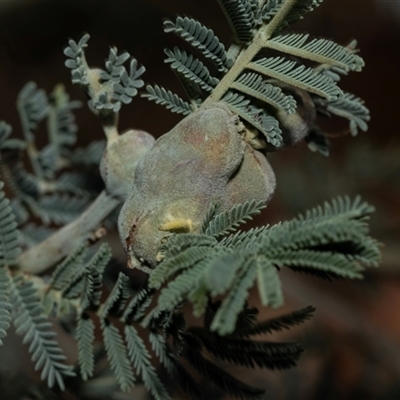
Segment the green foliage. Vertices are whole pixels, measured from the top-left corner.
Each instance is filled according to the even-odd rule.
[[[73,196],[65,194],[53,194],[41,197],[37,205],[36,211],[41,218],[44,224],[54,223],[60,225],[64,225],[74,220],[88,207],[91,202],[90,198],[79,196]]]
[[[10,140],[9,136],[11,135],[12,129],[11,125],[8,124],[4,121],[0,121],[0,160],[1,158],[1,153],[8,151],[18,150],[21,151],[26,149],[26,145],[24,141],[18,139],[12,138]]]
[[[34,131],[42,120],[47,116],[48,110],[48,101],[46,93],[41,89],[37,89],[35,82],[28,82],[18,95],[17,103],[18,109],[23,127],[23,131],[25,136],[25,140],[29,143],[34,142]]]
[[[281,89],[270,84],[265,83],[261,75],[254,73],[244,73],[233,83],[231,87],[263,102],[268,103],[274,107],[282,110],[289,114],[295,113],[296,108],[296,102],[292,96],[284,94]]]
[[[44,298],[44,302],[50,302],[49,312],[55,307],[63,313],[69,312],[63,303],[68,302],[69,310],[76,309],[77,325],[75,335],[77,341],[79,370],[82,377],[85,381],[93,377],[95,365],[95,323],[93,319],[94,312],[99,319],[107,358],[121,390],[128,391],[132,388],[135,382],[135,377],[132,367],[142,378],[145,385],[155,398],[166,400],[170,398],[150,361],[151,357],[142,340],[135,329],[131,324],[142,320],[152,299],[153,291],[146,287],[135,295],[132,295],[129,278],[121,272],[112,289],[105,300],[101,300],[104,292],[103,275],[106,266],[110,260],[111,254],[109,246],[104,244],[89,258],[91,251],[85,243],[77,248],[74,252],[56,267]],[[118,317],[125,326],[124,335],[120,332],[118,326],[112,322]]]
[[[250,1],[246,0],[218,0],[219,3],[224,13],[227,18],[231,28],[234,34],[235,41],[239,43],[248,42],[252,39],[253,35],[253,29],[256,25],[256,21],[254,13],[254,9]]]
[[[349,120],[350,124],[350,131],[352,136],[356,136],[358,132],[358,128],[365,132],[368,128],[367,121],[371,120],[370,119],[369,110],[364,106],[364,102],[359,98],[349,93],[344,93],[344,96],[340,98],[335,101],[331,101],[327,103],[326,111],[333,114],[343,117]]]
[[[69,147],[75,144],[77,137],[77,127],[75,123],[75,118],[72,110],[81,107],[81,103],[77,101],[69,101],[69,97],[62,85],[57,85],[50,96],[47,119],[49,144],[40,151],[39,161],[43,170],[44,176],[53,180],[58,169],[57,162],[61,156],[68,156],[69,151]]]
[[[64,53],[68,58],[64,64],[71,69],[72,82],[81,86],[87,93],[90,99],[89,104],[94,111],[104,116],[118,112],[123,104],[129,104],[134,96],[138,94],[138,89],[144,86],[144,82],[140,77],[146,71],[143,66],[138,68],[137,60],[130,57],[130,53],[124,52],[119,55],[116,48],[111,48],[105,64],[105,70],[90,68],[87,63],[84,51],[87,45],[90,36],[86,34],[77,42],[70,40],[69,46],[65,48]],[[124,65],[130,58],[128,70]]]
[[[107,320],[102,320],[102,325],[101,325],[104,343],[110,365],[122,390],[125,391],[129,391],[134,385],[134,377],[131,365],[127,355],[127,350],[121,335],[115,326]]]
[[[170,397],[158,377],[155,370],[150,361],[150,355],[136,329],[131,325],[127,325],[125,328],[125,337],[127,345],[128,356],[135,370],[142,378],[145,386],[154,397],[157,400],[168,400]]]
[[[7,269],[3,265],[0,269],[0,346],[4,345],[3,344],[2,339],[6,338],[6,332],[10,325],[11,319],[10,310],[11,312],[10,295],[10,280]]]
[[[231,91],[229,91],[221,100],[227,104],[228,108],[263,134],[268,143],[270,143],[274,146],[279,147],[282,143],[282,132],[276,119],[264,110],[256,107],[251,104],[250,100],[239,94]]]
[[[212,30],[204,26],[199,22],[193,19],[186,17],[177,17],[175,23],[169,20],[164,21],[164,31],[168,33],[172,31],[194,47],[201,51],[203,56],[213,61],[218,67],[219,71],[223,72],[227,70],[228,64],[226,51],[224,45],[219,40]]]
[[[363,59],[346,47],[341,46],[332,41],[325,39],[313,39],[308,42],[309,34],[286,34],[277,36],[270,40],[267,45],[270,48],[285,53],[295,55],[299,57],[308,59],[321,64],[326,64],[338,67],[346,71],[360,71],[364,65]]]
[[[336,100],[342,93],[333,80],[326,76],[321,74],[316,74],[314,70],[303,65],[299,65],[296,61],[288,60],[282,57],[273,57],[269,58],[262,58],[249,64],[248,67],[258,72],[284,82],[288,84],[310,92],[326,98],[329,100]]]
[[[254,216],[259,214],[260,212],[265,206],[263,202],[259,202],[251,201],[244,204],[239,205],[235,206],[230,210],[222,213],[217,214],[209,223],[204,233],[209,236],[218,237],[225,235],[230,232],[237,230],[238,226],[253,218]]]
[[[240,330],[241,336],[260,335],[259,334],[271,333],[275,331],[281,331],[303,323],[307,320],[311,318],[315,311],[315,307],[309,306],[303,309],[295,311],[289,314],[287,314],[255,324],[253,323],[249,326],[245,328]]]
[[[148,93],[141,96],[146,98],[164,106],[173,112],[179,113],[184,115],[188,115],[192,111],[190,105],[175,94],[170,91],[156,85],[155,86],[147,85],[146,89]]]
[[[58,345],[56,339],[56,333],[52,330],[52,326],[44,312],[42,305],[35,289],[31,282],[25,280],[22,275],[16,275],[12,281],[11,286],[11,302],[12,306],[13,322],[16,328],[16,333],[23,336],[23,344],[30,344],[29,351],[36,370],[41,369],[41,379],[46,380],[49,387],[53,387],[55,382],[63,391],[65,387],[63,377],[75,376],[70,366],[61,363],[66,359]]]
[[[94,370],[94,351],[93,344],[95,336],[94,333],[95,327],[93,322],[87,314],[83,313],[81,317],[78,319],[76,333],[79,366],[80,370],[80,374],[83,380],[86,381],[93,376]]]
[[[188,17],[178,17],[174,22],[167,20],[164,24],[164,30],[176,34],[202,53],[205,58],[217,64],[218,76],[212,77],[207,67],[199,60],[188,52],[175,47],[173,51],[166,50],[168,57],[166,61],[178,75],[191,101],[191,106],[176,95],[166,89],[157,87],[151,89],[151,94],[145,96],[175,112],[186,115],[206,103],[222,101],[251,128],[261,133],[268,144],[261,145],[268,149],[285,147],[282,132],[286,129],[285,120],[286,116],[297,112],[301,113],[293,96],[289,95],[282,89],[307,92],[313,95],[309,99],[309,105],[300,104],[299,108],[306,107],[306,112],[310,108],[312,103],[325,110],[324,115],[328,116],[335,115],[349,119],[351,134],[355,134],[358,128],[365,131],[369,113],[358,98],[347,95],[339,88],[337,74],[349,71],[360,71],[364,65],[362,58],[356,54],[355,45],[342,46],[330,40],[311,38],[309,34],[281,33],[282,29],[286,28],[322,3],[322,0],[270,0],[266,1],[248,0],[218,0],[231,28],[233,35],[233,43],[227,51],[214,32],[197,21]],[[328,141],[312,120],[309,127],[309,132],[305,132],[305,139],[312,150],[317,150],[326,155],[329,154]],[[280,52],[290,57],[275,56],[274,52]],[[301,59],[311,61],[312,65],[302,63]],[[268,54],[268,57],[259,58],[258,54]]]
[[[199,85],[203,89],[209,92],[211,92],[218,82],[218,79],[212,77],[207,67],[198,59],[191,54],[189,54],[184,50],[179,49],[178,47],[174,47],[173,51],[169,49],[165,49],[165,53],[168,57],[164,63],[168,63],[173,71],[191,81]]]
[[[289,11],[286,15],[279,28],[283,28],[290,24],[295,22],[300,19],[303,19],[304,14],[312,11],[321,4],[323,0],[297,0],[293,5]],[[286,0],[268,0],[265,5],[261,8],[260,13],[261,17],[264,22],[270,21],[279,11]]]
[[[4,187],[4,183],[0,182],[0,268],[7,265],[7,266],[16,264],[16,257],[20,254],[19,239],[19,234],[15,217],[10,206],[10,201],[6,198],[4,193],[1,189]]]
[[[102,306],[100,314],[100,318],[105,319],[111,314],[118,316],[120,316],[122,312],[125,307],[127,299],[130,295],[129,286],[129,278],[121,272],[118,277],[117,281],[107,299]]]
[[[284,303],[277,270],[286,267],[296,271],[312,273],[323,278],[341,277],[350,278],[360,278],[365,267],[377,265],[380,256],[379,245],[368,236],[368,227],[365,222],[373,208],[357,198],[352,202],[349,198],[339,198],[321,207],[315,208],[292,220],[270,227],[253,230],[246,233],[234,234],[216,244],[198,246],[188,237],[192,245],[177,255],[167,256],[151,274],[149,282],[150,286],[158,288],[169,280],[168,286],[162,289],[158,303],[161,310],[173,310],[191,291],[189,298],[200,315],[208,298],[227,293],[211,324],[211,329],[221,335],[231,334],[234,330],[240,313],[245,305],[249,290],[257,279],[258,288],[263,305],[278,307]],[[240,221],[248,204],[243,208],[236,206],[229,212],[217,214],[211,221],[205,232],[212,237],[225,230],[227,226],[235,226],[221,221],[227,221],[229,216],[236,216],[233,221]],[[183,249],[185,237],[182,233],[180,239]]]
[[[79,172],[72,171],[74,153],[70,147],[75,143],[77,129],[72,111],[81,105],[77,102],[70,100],[62,85],[58,85],[49,96],[33,82],[29,82],[19,93],[17,103],[23,132],[25,140],[10,139],[11,127],[2,121],[0,125],[0,155],[2,176],[16,197],[13,202],[14,211],[19,218],[17,222],[23,232],[23,225],[29,223],[30,217],[40,218],[44,224],[54,223],[61,225],[65,224],[76,218],[91,202],[94,192],[86,190],[88,177],[87,173],[80,168]],[[41,149],[36,148],[35,135],[38,124],[42,122],[47,117],[47,130],[49,143]],[[22,160],[22,153],[25,149],[34,173],[28,172]],[[87,162],[91,154],[85,154]]]

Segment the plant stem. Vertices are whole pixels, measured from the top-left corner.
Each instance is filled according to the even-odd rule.
[[[81,243],[90,237],[94,231],[98,228],[100,223],[117,207],[120,202],[103,191],[100,194],[88,209],[75,220],[62,228],[44,241],[22,253],[17,260],[19,268],[23,271],[35,274],[40,274],[60,261]]]
[[[221,99],[228,90],[232,84],[257,54],[265,45],[268,40],[279,26],[296,2],[298,0],[286,0],[286,1],[268,24],[260,29],[249,46],[240,53],[236,61],[229,71],[225,75],[207,99],[203,103],[203,105],[220,101]]]

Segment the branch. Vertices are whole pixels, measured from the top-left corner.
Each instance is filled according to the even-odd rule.
[[[276,29],[282,22],[291,9],[295,4],[297,0],[286,0],[285,2],[273,18],[268,24],[258,31],[253,40],[247,48],[242,50],[234,64],[221,80],[213,91],[205,100],[202,104],[202,106],[215,102],[220,101],[223,96],[237,78],[262,48],[264,48],[266,43],[272,35]]]
[[[99,226],[102,221],[119,205],[119,201],[107,194],[104,190],[83,214],[75,220],[62,228],[47,239],[36,246],[23,252],[17,259],[19,268],[23,271],[35,274],[40,274],[58,262],[67,255],[81,243],[92,236]]]

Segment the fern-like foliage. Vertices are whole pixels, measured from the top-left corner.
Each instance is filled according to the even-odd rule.
[[[7,268],[3,266],[0,266],[0,346],[4,345],[2,340],[6,337],[7,332],[6,332],[10,325],[11,319],[11,315],[10,310],[11,312],[10,295],[10,278],[8,274]]]
[[[149,286],[157,288],[172,278],[168,285],[161,292],[159,299],[159,308],[163,310],[172,310],[186,298],[192,301],[197,315],[203,314],[208,297],[226,294],[209,328],[222,336],[234,332],[238,318],[246,303],[249,290],[257,280],[258,288],[262,303],[275,308],[283,305],[283,298],[278,272],[280,268],[287,267],[295,271],[312,273],[323,278],[339,277],[352,278],[360,278],[364,267],[377,265],[380,256],[379,245],[368,236],[368,228],[365,221],[374,208],[356,198],[353,202],[348,198],[339,198],[330,203],[325,203],[323,207],[318,207],[293,220],[270,227],[253,230],[246,233],[234,234],[218,243],[208,243],[198,246],[184,247],[185,235],[181,235],[180,244],[184,250],[177,255],[167,256],[150,276]],[[230,212],[217,214],[206,229],[205,234],[218,237],[220,232],[225,234],[234,226],[227,216],[234,216],[233,221],[239,221],[251,208],[248,204],[245,208],[235,207]],[[195,243],[188,237],[189,242]],[[176,245],[172,242],[172,249]]]
[[[264,321],[256,323],[253,322],[250,326],[240,330],[240,335],[242,336],[261,335],[259,334],[271,333],[275,331],[281,331],[303,323],[307,320],[311,318],[315,311],[315,308],[312,306],[308,306],[308,307],[274,318]]]
[[[48,224],[53,223],[61,225],[67,224],[77,218],[90,204],[90,198],[78,196],[74,196],[65,194],[60,195],[58,194],[51,194],[53,195],[42,196],[37,204],[36,210],[44,224]]]
[[[257,145],[269,150],[286,147],[287,141],[283,142],[283,131],[288,130],[286,116],[295,113],[314,113],[314,105],[323,104],[326,116],[337,115],[350,119],[350,130],[354,136],[358,128],[366,130],[367,109],[359,107],[363,104],[356,97],[351,98],[339,88],[337,74],[361,70],[365,63],[352,45],[342,46],[328,39],[316,39],[307,34],[286,33],[282,35],[282,30],[298,20],[321,4],[323,0],[270,0],[266,1],[248,0],[218,0],[231,28],[233,35],[233,42],[228,51],[211,30],[195,20],[188,17],[178,17],[174,22],[167,20],[164,24],[164,31],[173,32],[202,53],[204,57],[217,64],[219,75],[212,78],[206,66],[190,53],[176,47],[172,50],[166,50],[168,57],[166,61],[178,75],[191,101],[191,107],[176,95],[162,88],[151,88],[151,93],[145,96],[175,112],[185,115],[205,104],[221,101],[225,102],[233,113],[237,114],[256,136],[259,131],[267,140],[257,140]],[[312,150],[318,150],[325,155],[329,155],[328,140],[313,122],[308,122],[310,126],[305,138]],[[308,105],[300,104],[299,109],[294,97],[283,92],[282,87],[294,93],[304,91],[312,94]],[[318,65],[316,67],[304,65],[300,59],[305,59]],[[275,56],[276,52],[287,54],[290,58]],[[259,54],[268,56],[259,59]],[[201,90],[206,92],[207,98]]]
[[[32,82],[28,82],[20,92],[17,99],[17,107],[20,117],[25,141],[28,143],[27,151],[30,158],[35,173],[38,177],[42,177],[44,174],[40,165],[38,153],[34,144],[35,138],[34,133],[39,123],[47,116],[49,107],[48,106],[48,99],[44,90],[38,89],[36,83]]]
[[[37,85],[33,82],[28,82],[18,95],[17,104],[24,130],[25,140],[29,143],[34,142],[34,137],[33,133],[37,126],[48,113],[48,99],[46,93],[41,89],[37,89]]]
[[[177,17],[175,23],[167,19],[164,23],[164,31],[168,33],[172,32],[183,38],[187,42],[199,50],[207,58],[213,61],[218,67],[219,71],[223,72],[227,70],[228,64],[226,51],[224,45],[219,40],[212,30],[206,27],[196,20],[186,17]]]
[[[267,142],[272,144],[274,146],[278,147],[283,143],[282,133],[278,121],[264,110],[256,107],[251,104],[250,100],[239,94],[231,91],[229,91],[222,99],[226,104],[230,110],[240,116],[244,120],[263,134]]]
[[[147,84],[146,89],[148,93],[142,95],[142,97],[145,97],[154,102],[158,104],[164,105],[165,107],[173,112],[178,113],[185,115],[190,114],[192,110],[191,106],[177,95],[166,89],[157,85],[153,86]]]
[[[239,43],[245,42],[246,43],[250,41],[253,37],[253,30],[256,24],[256,19],[254,13],[254,9],[250,1],[246,0],[218,0],[219,3],[230,25],[235,37],[235,41]]]
[[[282,57],[272,57],[270,58],[263,58],[249,64],[248,68],[260,73],[282,81],[288,84],[310,92],[326,98],[329,100],[335,100],[342,95],[341,91],[333,80],[324,75],[316,73],[313,69],[300,65],[296,61],[287,60]]]
[[[305,14],[312,11],[321,4],[323,0],[297,0],[287,14],[285,16],[279,28],[280,29],[303,18]],[[270,21],[278,12],[282,7],[286,0],[267,0],[265,5],[260,9],[260,16],[263,21],[266,22]]]
[[[93,377],[95,368],[95,323],[93,319],[94,312],[100,320],[100,327],[107,358],[121,390],[128,391],[133,387],[136,381],[134,370],[142,378],[145,386],[156,399],[167,400],[171,398],[159,379],[151,362],[151,356],[133,324],[142,320],[152,300],[154,291],[146,287],[135,295],[132,295],[129,278],[121,272],[112,289],[104,301],[103,273],[106,266],[110,260],[111,254],[109,246],[103,244],[95,253],[90,256],[91,250],[87,248],[87,244],[82,244],[68,257],[56,267],[44,298],[44,303],[49,305],[48,313],[55,309],[67,313],[66,302],[70,310],[75,309],[77,313],[77,325],[75,335],[77,341],[79,370],[82,377],[85,381]],[[124,333],[121,333],[115,321],[118,317],[125,326]]]
[[[308,42],[309,36],[308,34],[286,34],[277,36],[267,42],[267,47],[281,52],[290,54],[301,58],[305,58],[321,64],[331,65],[342,69],[346,71],[360,71],[364,65],[364,60],[355,53],[346,47],[341,46],[332,41],[325,39],[313,39]]]
[[[127,356],[127,350],[121,335],[115,326],[107,320],[103,321],[102,322],[101,326],[103,334],[103,338],[105,347],[111,368],[113,371],[120,386],[123,391],[129,391],[134,385],[134,377],[131,365]]]
[[[295,112],[297,104],[293,97],[289,95],[285,95],[280,88],[268,83],[265,83],[263,78],[261,75],[254,73],[244,73],[233,83],[231,87],[261,101],[269,104],[277,109],[284,110],[287,114],[291,114]]]
[[[71,69],[72,82],[82,86],[89,96],[90,100],[90,105],[95,112],[101,115],[106,115],[110,113],[117,113],[123,104],[129,104],[134,96],[138,94],[138,89],[145,85],[141,77],[145,71],[145,67],[139,67],[136,59],[131,57],[129,53],[125,52],[118,54],[117,48],[110,48],[109,56],[106,61],[105,70],[90,68],[86,60],[84,51],[90,38],[89,34],[85,34],[78,43],[70,39],[69,45],[63,52],[68,58],[64,64]],[[130,58],[128,70],[124,65]]]
[[[217,214],[209,223],[207,227],[204,232],[207,235],[217,237],[222,236],[228,233],[237,229],[239,225],[247,221],[252,219],[256,215],[258,215],[265,206],[262,202],[251,201],[241,205],[234,206],[231,210],[221,213]]]
[[[94,372],[94,349],[93,344],[95,336],[94,333],[95,328],[94,323],[87,314],[83,313],[78,320],[77,324],[76,335],[78,351],[78,358],[80,370],[81,378],[85,381],[92,377]]]
[[[44,171],[45,178],[55,179],[55,174],[59,168],[57,164],[61,156],[68,156],[69,146],[75,144],[77,138],[76,134],[77,128],[72,110],[81,107],[81,103],[77,101],[69,101],[69,97],[62,85],[57,85],[50,96],[48,115],[47,122],[48,128],[49,144],[40,151],[40,156],[39,161]]]
[[[11,288],[11,297],[13,320],[17,334],[22,335],[24,344],[30,343],[29,350],[36,369],[41,369],[41,379],[46,380],[49,387],[53,387],[55,382],[63,391],[65,387],[63,377],[75,376],[70,366],[65,365],[63,362],[66,358],[59,347],[56,340],[56,333],[52,330],[51,325],[46,316],[36,290],[30,281],[25,281],[22,275],[16,275],[12,281]]]
[[[6,198],[4,193],[1,189],[4,187],[4,183],[0,181],[0,266],[11,265],[16,265],[16,257],[20,254],[19,239],[19,233],[17,229],[17,223],[8,199]]]
[[[125,339],[127,344],[128,356],[135,370],[142,378],[145,386],[154,397],[157,400],[167,400],[171,398],[165,390],[164,386],[159,379],[155,370],[150,361],[150,355],[136,329],[131,325],[127,325],[125,328]]]
[[[169,49],[165,49],[165,53],[169,57],[164,61],[169,64],[172,70],[199,85],[203,89],[209,92],[211,92],[218,82],[217,78],[212,77],[207,67],[198,59],[191,54],[189,54],[184,50],[179,49],[178,47],[174,47],[173,51]]]
[[[368,128],[367,121],[371,120],[370,119],[370,114],[368,109],[364,105],[364,101],[350,93],[344,93],[344,96],[339,98],[335,101],[331,101],[326,104],[326,111],[333,114],[343,117],[349,120],[349,125],[350,131],[353,136],[356,136],[358,132],[358,129],[365,132]]]
[[[13,150],[21,151],[26,149],[26,143],[19,139],[14,138],[10,138],[12,131],[12,127],[4,121],[0,121],[0,161],[1,159],[1,153],[9,151],[15,151]]]

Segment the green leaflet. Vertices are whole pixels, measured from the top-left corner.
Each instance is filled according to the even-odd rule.
[[[114,286],[111,292],[103,305],[99,314],[100,318],[107,318],[110,313],[119,316],[125,308],[128,298],[130,294],[130,286],[129,288],[130,281],[129,277],[121,272],[120,271],[117,281]]]
[[[17,224],[15,216],[12,211],[9,200],[5,196],[4,192],[1,190],[4,186],[4,183],[0,181],[0,263],[0,268],[6,265],[15,265],[17,256],[20,254],[21,250],[19,244],[19,233],[17,229]]]
[[[10,294],[10,277],[9,279],[7,268],[3,267],[0,267],[0,348],[3,344],[2,340],[6,337],[7,331],[10,325],[11,320],[11,316],[10,311],[11,313]]]
[[[262,133],[265,137],[268,143],[271,143],[274,147],[278,147],[283,143],[282,133],[277,120],[272,116],[267,113],[264,109],[258,108],[251,104],[250,100],[239,94],[229,90],[221,100],[226,103],[229,109]]]
[[[177,16],[175,23],[169,20],[164,21],[164,31],[168,33],[171,32],[175,33],[201,52],[203,56],[213,61],[218,67],[219,71],[226,71],[228,65],[227,56],[224,45],[219,40],[212,30],[204,26],[199,22],[191,18],[185,17],[184,18]]]
[[[230,87],[243,93],[253,97],[261,101],[269,104],[276,108],[281,109],[288,114],[294,113],[296,109],[296,102],[292,96],[284,94],[280,88],[266,83],[261,75],[254,73],[243,73]]]
[[[168,278],[172,276],[179,271],[183,271],[199,262],[203,259],[208,255],[210,251],[208,247],[195,247],[187,249],[183,251],[176,256],[165,260],[157,266],[155,270],[150,274],[149,283],[150,288],[158,289]]]
[[[156,400],[169,400],[170,396],[164,386],[159,379],[155,370],[150,361],[151,357],[143,341],[136,330],[133,326],[125,325],[125,339],[127,344],[128,356],[136,372],[141,376],[146,387]]]
[[[248,64],[248,68],[265,75],[284,82],[291,85],[326,98],[329,100],[335,100],[342,95],[342,91],[338,87],[334,81],[327,76],[317,72],[313,69],[303,65],[299,65],[296,61],[288,60],[282,57],[273,57],[269,58],[262,58]]]
[[[45,196],[41,196],[37,204],[36,211],[45,225],[49,225],[51,222],[59,225],[64,225],[76,219],[91,203],[91,199],[86,197],[66,195],[66,194],[59,195],[58,193]]]
[[[216,296],[224,294],[231,286],[238,271],[242,266],[244,259],[237,254],[231,251],[223,252],[209,261],[204,273],[203,279],[204,285],[207,290],[212,296]]]
[[[256,21],[252,5],[248,0],[218,0],[219,3],[225,15],[234,34],[234,40],[239,43],[245,42],[249,42],[253,37],[253,29],[256,25]]]
[[[63,390],[65,388],[63,376],[75,376],[71,367],[61,363],[66,359],[58,345],[56,339],[56,334],[52,329],[51,323],[49,322],[38,297],[36,291],[31,282],[26,282],[21,275],[17,275],[12,281],[11,290],[11,301],[13,308],[13,322],[16,328],[16,333],[23,336],[23,344],[29,344],[29,350],[32,360],[35,364],[35,368],[42,370],[41,375],[41,380],[46,380],[49,387],[53,387],[55,383]]]
[[[250,386],[239,380],[224,370],[203,357],[199,351],[188,350],[184,353],[185,357],[194,368],[202,375],[226,393],[237,398],[254,399],[260,398],[264,391],[258,388]]]
[[[349,120],[350,124],[350,131],[352,136],[356,136],[359,129],[365,132],[368,128],[367,122],[370,118],[369,110],[364,106],[364,101],[350,93],[344,93],[344,95],[335,101],[328,102],[326,106],[326,110],[331,113],[345,118]]]
[[[240,330],[240,335],[243,336],[258,335],[267,333],[271,333],[275,331],[281,331],[285,329],[289,329],[294,326],[301,324],[312,317],[316,309],[312,306],[308,306],[308,307],[274,318],[265,321],[259,322],[248,327]]]
[[[199,398],[202,393],[197,383],[189,373],[176,358],[171,353],[165,342],[164,336],[153,332],[149,334],[149,339],[153,350],[168,373],[174,377],[185,392],[193,398]]]
[[[188,79],[198,84],[203,89],[209,92],[211,92],[218,83],[218,79],[211,76],[211,75],[207,67],[198,59],[191,54],[174,46],[173,51],[168,49],[164,50],[168,58],[164,61],[170,65],[171,69]]]
[[[78,359],[81,377],[85,381],[92,377],[94,372],[94,351],[93,344],[95,336],[94,333],[95,327],[93,322],[88,315],[84,314],[78,317],[76,336],[78,352]]]
[[[364,65],[363,59],[346,47],[341,46],[332,41],[325,39],[313,39],[308,42],[309,34],[286,34],[284,35],[277,36],[266,42],[266,47],[275,50],[295,56],[308,59],[321,64],[325,64],[335,66],[344,70],[360,71]]]
[[[295,366],[303,350],[302,346],[296,343],[278,343],[270,342],[245,340],[231,337],[208,336],[200,333],[199,337],[202,343],[209,352],[222,361],[227,361],[234,364],[250,368],[259,367],[273,369],[286,369]]]
[[[214,216],[209,223],[205,231],[206,235],[217,237],[222,236],[232,231],[236,230],[239,225],[244,223],[252,219],[256,215],[258,215],[265,206],[262,202],[257,202],[253,200],[239,205],[234,206],[231,210],[220,213]]]
[[[129,104],[134,96],[138,94],[138,89],[144,86],[144,82],[141,77],[145,71],[145,67],[139,67],[136,59],[130,57],[130,53],[124,52],[120,55],[115,47],[110,48],[109,56],[105,64],[105,70],[94,68],[90,68],[86,62],[84,50],[90,37],[87,33],[77,42],[70,40],[69,45],[63,52],[68,58],[64,64],[71,69],[72,82],[81,86],[87,93],[90,99],[90,105],[98,113],[105,115],[118,112],[123,104]],[[129,69],[124,65],[129,59]]]
[[[127,392],[134,386],[135,380],[131,365],[127,356],[128,352],[123,341],[123,339],[117,328],[107,320],[101,320],[101,328],[102,330],[104,343],[111,369],[114,373],[122,391]]]
[[[256,264],[253,259],[250,258],[245,265],[242,266],[241,270],[237,275],[233,284],[229,292],[223,301],[214,318],[211,325],[211,330],[216,332],[221,336],[234,332],[237,317],[239,313],[243,308],[248,295],[248,291],[253,284],[256,274]]]
[[[304,14],[312,11],[321,4],[323,0],[297,0],[287,14],[278,29],[280,29],[303,18]],[[286,0],[268,0],[264,6],[260,9],[260,15],[261,19],[265,22],[269,22],[279,11]]]
[[[188,115],[192,110],[191,106],[177,95],[166,89],[157,85],[152,86],[147,84],[146,89],[148,93],[142,95],[142,97],[148,98],[149,100],[153,101],[157,104],[163,105],[172,112],[179,113],[184,115]]]
[[[123,314],[122,319],[125,323],[129,323],[132,321],[136,322],[141,321],[145,314],[145,312],[152,301],[154,295],[154,291],[148,287],[144,287],[143,289],[133,296],[125,309]]]
[[[363,277],[362,272],[364,268],[358,263],[349,259],[345,256],[341,254],[333,254],[330,252],[323,252],[308,250],[298,250],[296,251],[285,251],[285,253],[279,256],[273,256],[272,263],[278,266],[286,266],[292,269],[300,268],[304,267],[322,271],[346,278],[356,279],[355,278],[361,279]]]
[[[171,310],[179,304],[183,300],[184,300],[189,291],[196,285],[199,279],[203,273],[206,265],[207,265],[207,259],[199,262],[192,267],[185,270],[180,274],[174,280],[169,283],[167,287],[162,290],[158,302],[158,304],[161,310]]]
[[[283,306],[283,295],[280,280],[278,276],[278,271],[270,261],[264,258],[257,258],[257,278],[258,290],[261,300],[262,306],[270,306],[273,308],[277,308]]]

